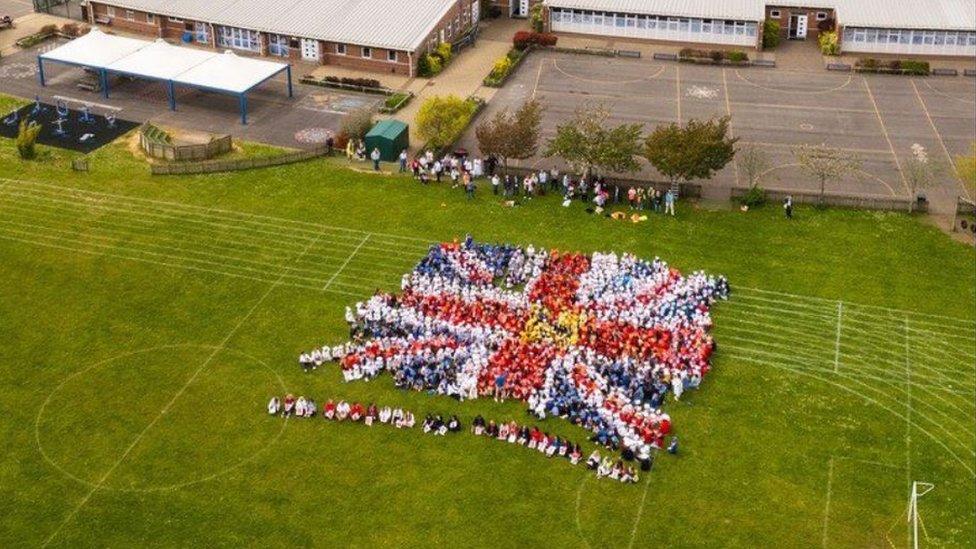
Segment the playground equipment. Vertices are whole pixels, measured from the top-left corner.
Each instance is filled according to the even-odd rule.
[[[94,117],[91,114],[91,104],[85,104],[81,110],[81,115],[79,119],[82,123],[89,124],[93,124],[95,121]]]
[[[59,137],[63,138],[67,137],[67,133],[64,129],[63,125],[67,118],[59,118],[52,122],[56,127],[54,131],[55,135],[59,136]]]
[[[3,123],[8,126],[18,125],[20,117],[19,111],[20,110],[16,108],[12,111],[4,118]]]
[[[44,112],[45,109],[40,100],[39,95],[35,95],[35,101],[34,106],[31,111],[31,116],[34,116]]]

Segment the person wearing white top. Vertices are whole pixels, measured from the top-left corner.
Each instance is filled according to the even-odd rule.
[[[267,407],[269,415],[277,415],[280,410],[280,400],[276,396],[271,398],[269,402]]]

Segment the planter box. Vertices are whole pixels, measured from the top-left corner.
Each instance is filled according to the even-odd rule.
[[[308,76],[304,76],[298,81],[303,84],[329,88],[356,91],[362,93],[378,94],[388,96],[396,93],[394,90],[383,87],[370,87],[315,79]]]

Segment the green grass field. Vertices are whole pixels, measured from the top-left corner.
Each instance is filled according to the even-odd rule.
[[[578,546],[907,547],[905,514],[911,480],[932,482],[937,488],[919,501],[923,546],[971,547],[976,541],[976,369],[976,254],[919,219],[897,214],[799,209],[792,223],[774,206],[746,213],[679,205],[679,216],[636,225],[597,218],[546,197],[512,210],[483,192],[474,202],[445,187],[422,188],[410,179],[353,172],[330,160],[230,175],[156,178],[120,144],[94,153],[89,174],[70,171],[70,155],[45,148],[39,161],[21,162],[9,140],[0,140],[0,408],[4,454],[0,468],[0,546],[264,545],[367,546]],[[417,412],[459,413],[467,424],[477,412],[499,419],[527,419],[520,403],[466,402],[395,390],[389,379],[345,385],[335,367],[304,375],[295,360],[301,350],[345,339],[344,307],[380,287],[393,289],[430,243],[469,234],[480,239],[585,251],[614,250],[664,258],[679,268],[728,275],[735,296],[716,307],[716,367],[699,390],[668,406],[683,445],[680,456],[662,455],[639,485],[620,485],[531,452],[464,434],[443,439],[385,428],[268,418],[263,410],[269,395],[284,392],[403,405]],[[550,419],[545,428],[580,439],[584,432]]]

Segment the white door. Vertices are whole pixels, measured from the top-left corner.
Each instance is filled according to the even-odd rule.
[[[808,15],[798,15],[797,17],[796,38],[801,40],[806,38],[807,34],[808,20]]]
[[[519,15],[523,17],[529,17],[529,0],[519,0]]]
[[[302,58],[307,60],[320,61],[320,46],[318,40],[308,39],[301,39],[301,50]]]
[[[479,21],[480,17],[480,1],[476,0],[471,4],[471,17],[472,25],[476,25]]]

